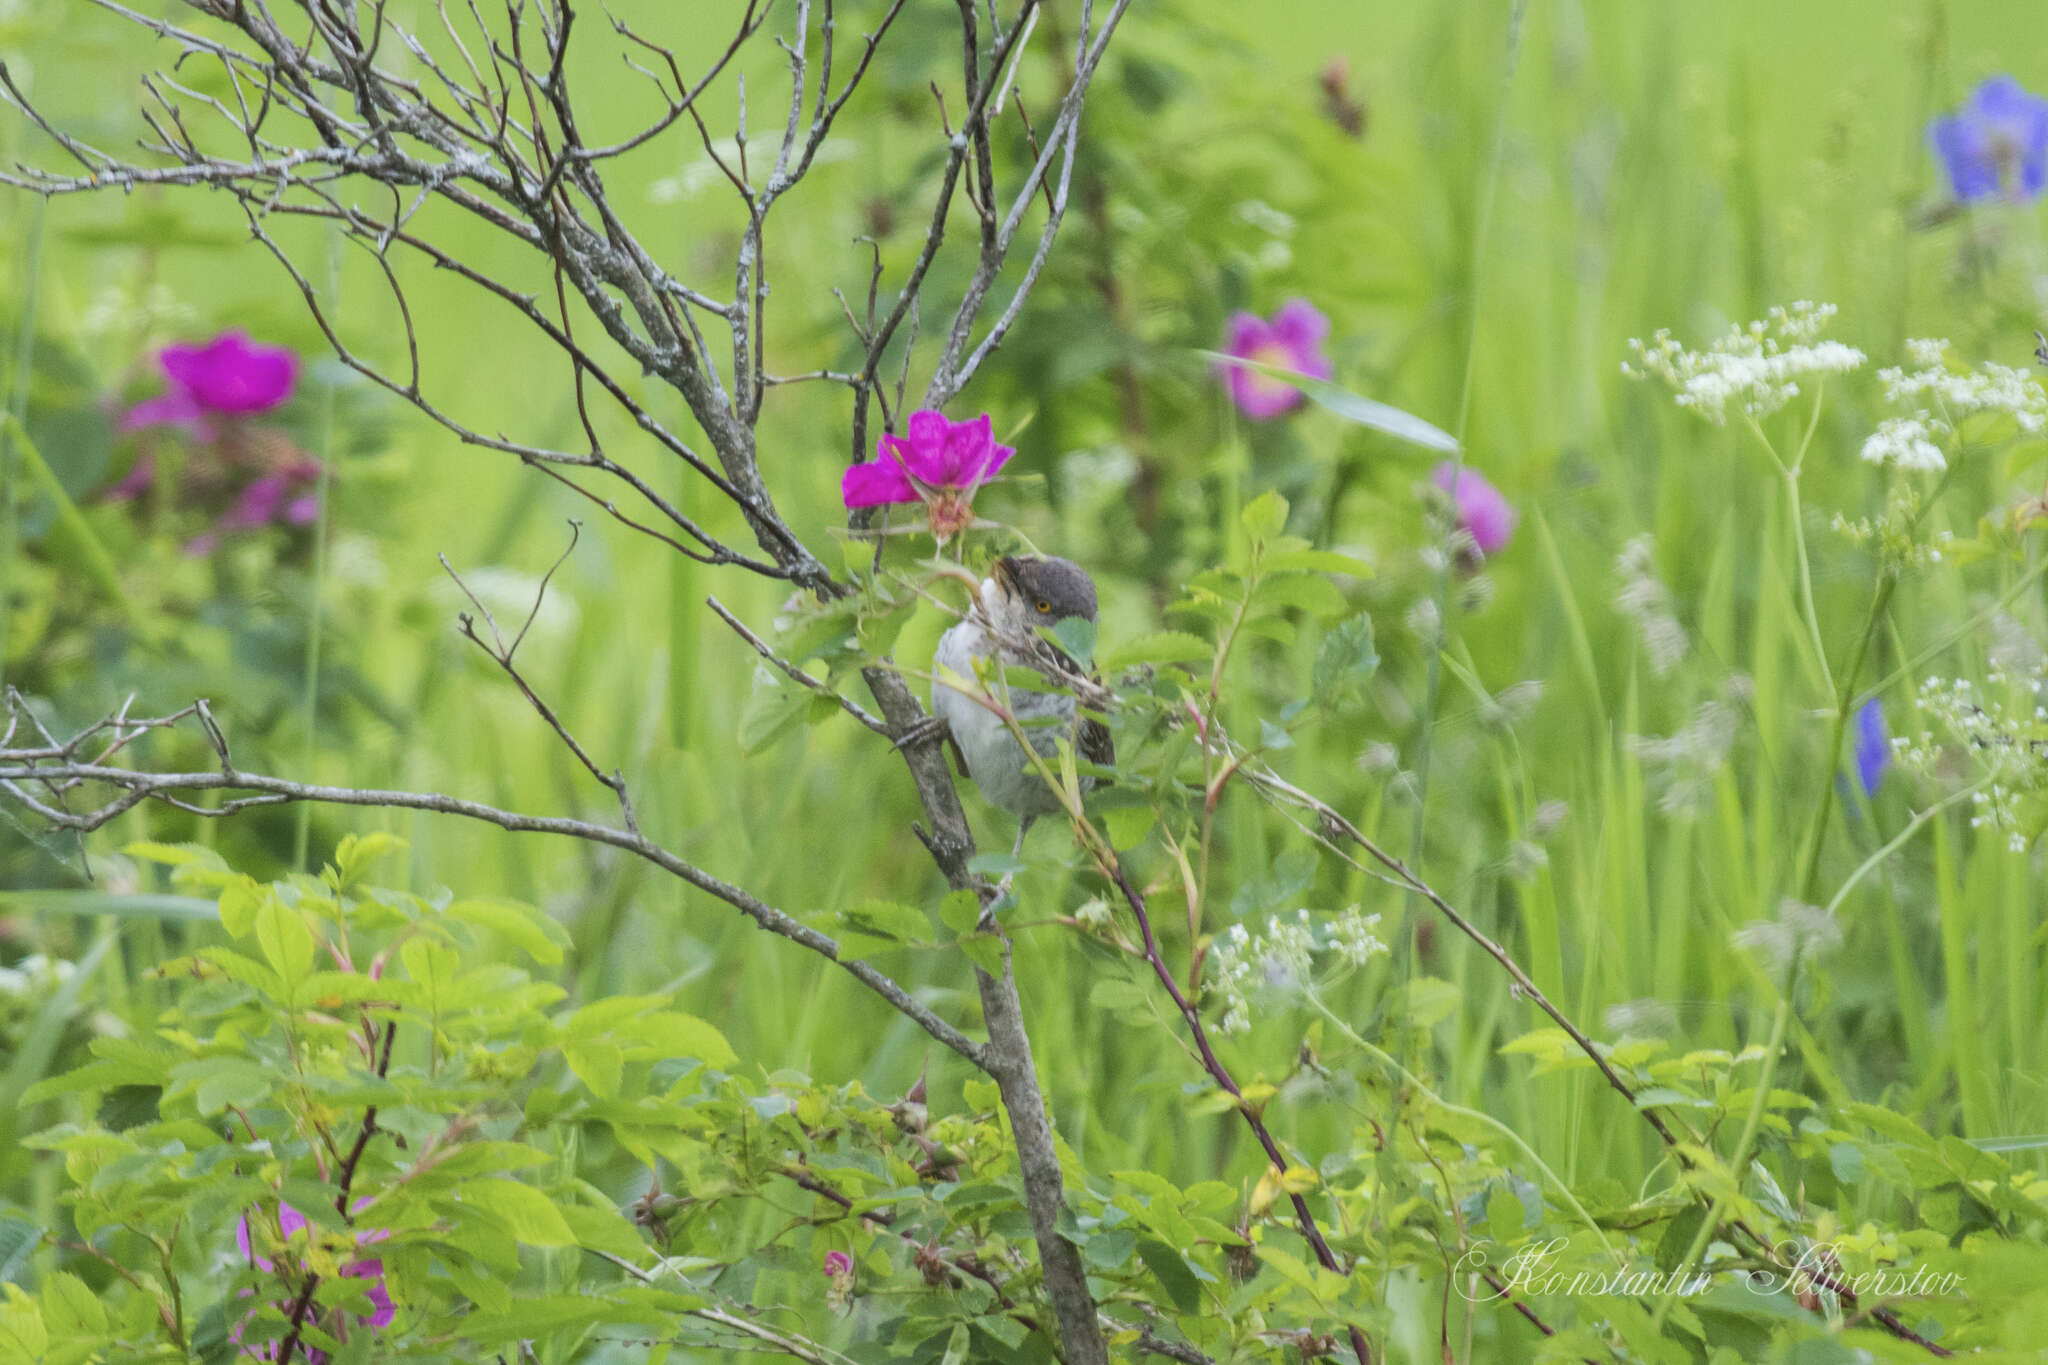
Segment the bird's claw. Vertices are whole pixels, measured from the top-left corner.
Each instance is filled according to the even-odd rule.
[[[901,751],[940,737],[950,735],[950,729],[945,720],[937,716],[926,716],[903,731],[895,740],[892,746],[894,750]]]

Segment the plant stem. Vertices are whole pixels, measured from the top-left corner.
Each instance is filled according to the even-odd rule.
[[[27,241],[22,255],[22,306],[13,357],[13,371],[7,410],[17,423],[25,423],[34,356],[34,328],[37,309],[41,250],[47,200],[38,196],[32,207]],[[5,650],[8,634],[7,606],[18,545],[16,455],[12,431],[0,431],[0,682],[5,682]]]
[[[1771,1093],[1777,1063],[1791,1020],[1793,995],[1800,955],[1796,943],[1787,967],[1785,983],[1774,1018],[1756,1091],[1730,1166],[1734,1183],[1739,1185]],[[1674,1274],[1666,1282],[1669,1287],[1652,1317],[1651,1336],[1659,1334],[1669,1312],[1681,1295],[1680,1288],[1688,1279],[1709,1241],[1721,1227],[1732,1195],[1726,1192],[1715,1198]]]
[[[302,772],[314,772],[318,746],[318,693],[331,509],[332,469],[336,457],[334,435],[337,384],[331,379],[321,386],[318,432],[320,470],[316,486],[317,514],[314,526],[313,561],[303,671],[301,706],[304,741]],[[292,867],[305,869],[309,852],[312,806],[305,803],[295,813]],[[329,235],[328,289],[337,313],[341,282],[342,235],[337,229]]]
[[[1855,700],[1855,684],[1898,581],[1896,571],[1887,569],[1881,576],[1862,630],[1839,690],[1823,772],[1829,776],[1822,784],[1816,816],[1808,832],[1804,850],[1804,868],[1798,884],[1801,899],[1810,902],[1817,893],[1821,852],[1825,842],[1826,826],[1832,812],[1834,797],[1833,775],[1839,768],[1843,743]]]

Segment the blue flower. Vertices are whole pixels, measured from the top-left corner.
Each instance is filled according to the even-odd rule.
[[[1854,733],[1853,758],[1858,778],[1867,797],[1874,795],[1890,762],[1890,747],[1881,703],[1874,698],[1859,709],[1854,718]]]
[[[1964,106],[1953,114],[1936,118],[1929,124],[1929,137],[1948,174],[1956,200],[1967,203],[2003,194],[2018,201],[2039,197],[2048,186],[2048,101],[2031,95],[2010,76],[1996,76],[1983,82]]]

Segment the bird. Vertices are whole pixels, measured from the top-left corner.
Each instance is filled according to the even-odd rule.
[[[952,738],[956,760],[990,804],[1018,816],[1020,824],[1012,857],[1021,854],[1026,833],[1036,818],[1062,810],[1061,799],[1027,757],[1007,721],[945,677],[946,670],[971,684],[977,679],[976,662],[997,659],[1004,665],[1034,668],[1050,681],[1045,652],[1070,674],[1082,673],[1072,659],[1037,636],[1037,628],[1073,618],[1097,621],[1096,584],[1078,564],[1064,558],[1032,555],[999,557],[980,586],[977,605],[943,635],[934,653],[933,716]],[[1008,706],[1037,753],[1056,765],[1058,739],[1068,739],[1079,758],[1104,768],[1114,765],[1111,733],[1101,719],[1082,715],[1070,691],[1038,691],[1011,686]],[[1084,793],[1096,783],[1093,777],[1082,777],[1079,786]]]

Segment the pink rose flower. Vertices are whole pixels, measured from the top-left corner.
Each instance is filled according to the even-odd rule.
[[[1507,500],[1488,480],[1471,468],[1460,469],[1449,461],[1437,466],[1433,476],[1434,484],[1451,495],[1459,524],[1484,555],[1496,554],[1507,545],[1517,520],[1517,514]]]
[[[341,1272],[344,1277],[368,1279],[372,1282],[367,1292],[373,1310],[367,1316],[350,1315],[334,1335],[343,1335],[350,1323],[376,1330],[389,1325],[395,1317],[395,1308],[385,1284],[381,1258],[362,1258],[343,1265]],[[238,1223],[236,1233],[237,1249],[248,1264],[262,1271],[275,1272],[275,1262],[254,1252],[246,1214]],[[279,1202],[278,1229],[286,1241],[312,1224],[288,1203]],[[231,1340],[242,1349],[242,1358],[276,1361],[280,1342],[243,1347],[242,1330],[246,1320],[231,1330]],[[326,1353],[305,1345],[303,1355],[310,1365],[326,1365]],[[384,1239],[389,1233],[377,1230],[357,1234],[358,1246]],[[273,1305],[281,1312],[289,1314],[290,1302]],[[367,1199],[357,1201],[357,1209],[368,1203]]]
[[[134,405],[119,423],[122,431],[157,425],[179,425],[208,435],[212,417],[240,417],[269,411],[288,400],[295,386],[299,361],[289,349],[256,343],[240,330],[227,331],[204,345],[174,344],[160,350],[157,363],[172,384],[167,394]]]
[[[842,478],[842,500],[848,509],[894,504],[924,503],[934,536],[944,540],[973,524],[972,498],[978,488],[996,475],[1015,454],[1015,449],[995,443],[988,413],[967,422],[952,422],[938,411],[924,410],[910,415],[905,436],[883,435],[878,441],[875,459],[848,467]]]
[[[1334,374],[1332,364],[1321,348],[1330,328],[1327,318],[1309,302],[1296,298],[1285,303],[1269,322],[1248,312],[1237,312],[1230,320],[1225,352],[1230,356],[1291,370],[1312,378],[1327,380]],[[1288,412],[1300,404],[1305,396],[1299,388],[1285,380],[1243,366],[1220,361],[1218,367],[1233,402],[1246,417],[1263,421]]]

